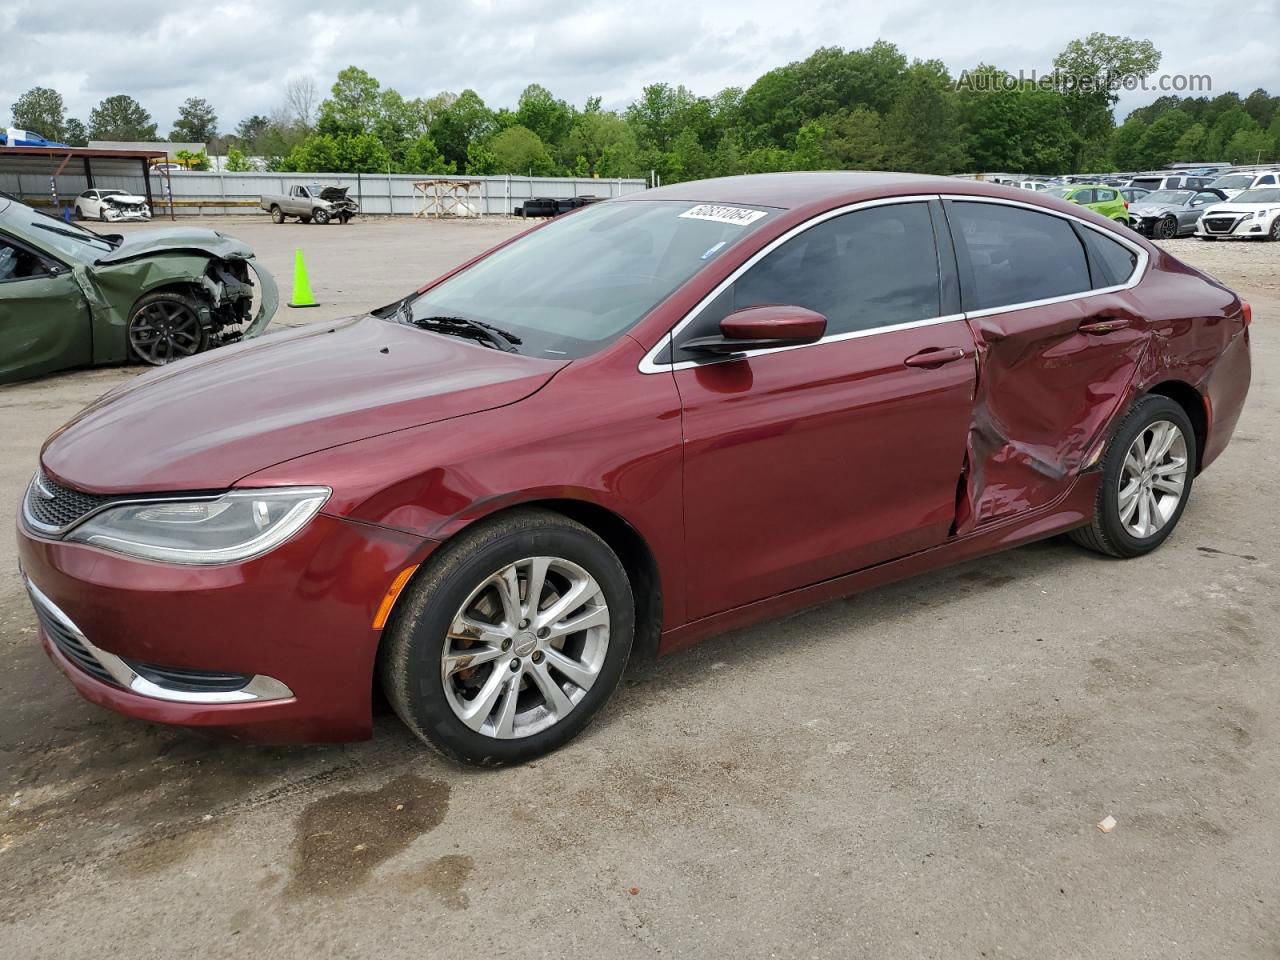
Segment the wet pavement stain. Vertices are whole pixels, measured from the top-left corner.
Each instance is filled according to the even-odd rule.
[[[305,809],[298,820],[293,873],[284,896],[294,899],[311,895],[341,895],[362,884],[374,868],[408,847],[417,837],[441,824],[447,811],[450,791],[448,782],[404,774],[373,791],[339,793],[319,799]]]
[[[440,857],[402,875],[397,880],[397,885],[402,891],[409,893],[419,889],[426,889],[436,896],[448,907],[455,910],[466,910],[469,905],[469,898],[463,888],[472,871],[474,863],[470,856],[453,854]]]

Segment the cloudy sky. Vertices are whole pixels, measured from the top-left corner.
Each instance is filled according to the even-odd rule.
[[[863,47],[880,37],[896,44],[910,58],[940,58],[955,72],[984,61],[1011,70],[1044,70],[1067,41],[1095,30],[1151,39],[1164,56],[1161,73],[1211,75],[1213,93],[1262,87],[1280,94],[1280,0],[1167,0],[1146,3],[1082,0],[1037,3],[971,0],[963,5],[926,0],[842,2],[838,0],[652,0],[626,6],[604,0],[458,0],[436,3],[407,0],[207,0],[201,3],[159,3],[136,0],[0,0],[0,124],[8,124],[12,99],[33,85],[51,86],[63,93],[70,115],[87,121],[89,110],[105,96],[126,92],[141,101],[166,134],[183,98],[202,95],[213,103],[224,131],[251,113],[266,113],[281,102],[284,79],[309,74],[326,92],[338,68],[355,63],[408,97],[473,87],[492,106],[512,105],[527,82],[539,82],[579,106],[590,95],[602,95],[607,106],[624,106],[649,82],[682,83],[705,95],[729,85],[747,85],[765,70],[805,56],[820,45]],[[1154,99],[1155,93],[1133,93],[1122,98],[1120,113]]]

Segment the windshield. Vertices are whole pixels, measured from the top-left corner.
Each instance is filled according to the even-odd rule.
[[[488,323],[520,338],[520,354],[575,358],[589,355],[630,328],[678,287],[767,221],[775,210],[724,204],[637,200],[594,204],[532,232],[410,301],[411,316],[415,322],[444,317]]]
[[[114,243],[78,225],[38,211],[20,203],[14,202],[6,207],[0,207],[0,224],[39,247],[62,257],[90,263],[95,262],[101,254],[114,249]]]
[[[1222,189],[1233,189],[1237,190],[1248,188],[1252,183],[1254,179],[1252,175],[1229,175],[1220,177],[1212,182],[1209,186],[1213,188]]]
[[[1176,204],[1183,204],[1193,195],[1193,191],[1185,190],[1162,190],[1149,193],[1142,198],[1142,204],[1157,204],[1161,203]]]
[[[1163,178],[1156,177],[1152,178],[1135,178],[1130,181],[1129,186],[1150,189],[1159,188],[1163,182]]]
[[[1280,203],[1280,188],[1270,187],[1266,188],[1258,188],[1246,190],[1235,196],[1231,202],[1236,203]]]

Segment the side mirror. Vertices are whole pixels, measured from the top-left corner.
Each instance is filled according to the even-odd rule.
[[[768,305],[743,308],[726,315],[720,323],[720,335],[697,338],[682,344],[684,349],[717,354],[736,354],[750,351],[807,344],[820,340],[825,334],[826,318],[820,314],[802,307],[790,305]]]

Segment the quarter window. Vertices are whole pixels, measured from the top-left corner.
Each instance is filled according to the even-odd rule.
[[[1137,263],[1137,254],[1130,248],[1113,239],[1106,237],[1100,231],[1084,227],[1080,232],[1089,251],[1093,272],[1092,288],[1097,289],[1121,285],[1127,282],[1132,275]]]
[[[827,335],[856,332],[933,318],[940,314],[940,282],[938,261],[930,213],[926,202],[913,202],[872,207],[843,214],[803,231],[759,261],[711,302],[680,335],[681,340],[716,334],[720,320],[733,310],[762,305],[795,305],[816,311],[827,318]]]
[[[1068,219],[1009,205],[968,201],[951,201],[947,207],[960,258],[964,307],[968,310],[981,310],[1060,297],[1089,290],[1091,285],[1084,249]]]

